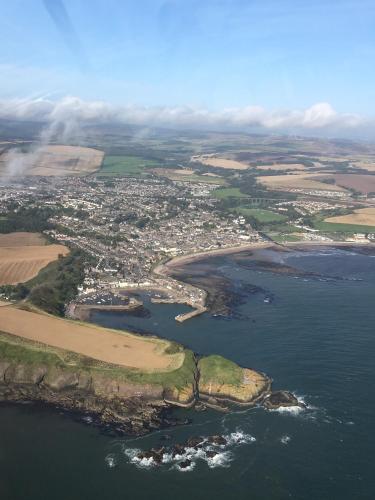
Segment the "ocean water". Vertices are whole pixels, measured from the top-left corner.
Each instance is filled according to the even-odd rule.
[[[274,379],[274,387],[290,390],[307,404],[307,410],[269,411],[260,408],[236,410],[228,414],[177,410],[176,416],[192,418],[192,424],[158,432],[142,438],[114,438],[61,412],[30,404],[0,406],[0,499],[5,500],[164,499],[262,499],[355,500],[375,498],[374,456],[375,390],[375,258],[350,251],[332,249],[290,254],[285,263],[321,275],[310,277],[276,274],[238,264],[230,257],[211,258],[210,265],[230,279],[235,290],[249,283],[261,287],[263,292],[249,295],[236,308],[233,319],[214,318],[205,314],[183,324],[176,324],[173,316],[187,309],[183,306],[147,304],[151,317],[139,318],[122,314],[97,313],[93,319],[98,323],[114,327],[143,329],[179,341],[202,354],[219,353],[239,363],[265,372]],[[192,467],[182,473],[176,461],[167,458],[160,468],[134,459],[137,450],[182,442],[192,435],[208,436],[217,433],[226,435],[230,444],[216,450],[219,454],[212,460],[203,453],[190,452]],[[167,434],[168,441],[161,440]]]

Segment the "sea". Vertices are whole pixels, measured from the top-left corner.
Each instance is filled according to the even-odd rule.
[[[184,305],[154,304],[144,297],[149,314],[140,317],[122,313],[97,312],[91,319],[101,325],[148,332],[178,341],[200,354],[220,354],[242,365],[267,373],[273,380],[273,389],[285,389],[294,393],[307,407],[272,411],[261,408],[236,408],[228,413],[179,409],[173,412],[176,417],[190,420],[187,424],[158,431],[144,437],[118,437],[92,426],[89,418],[74,417],[62,411],[33,404],[1,405],[0,410],[0,500],[169,500],[220,500],[281,500],[286,499],[321,500],[371,500],[375,497],[375,256],[356,249],[319,248],[273,255],[275,259],[289,267],[289,272],[277,272],[256,266],[250,257],[239,260],[231,256],[212,257],[206,261],[206,272],[218,272],[228,280],[236,297],[230,317],[214,316],[207,313],[181,324],[176,323],[174,316],[189,309]],[[216,448],[216,455],[210,458],[203,452],[192,449],[186,454],[192,464],[182,471],[178,459],[166,455],[163,465],[156,466],[149,460],[136,460],[139,450],[182,443],[192,436],[206,437],[215,434],[226,436],[227,444]]]

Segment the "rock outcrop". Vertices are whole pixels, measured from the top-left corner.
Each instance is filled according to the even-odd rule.
[[[38,346],[26,343],[14,343],[3,335],[0,342],[0,401],[38,401],[85,414],[90,416],[90,420],[99,425],[112,426],[116,431],[131,434],[143,434],[155,429],[178,424],[176,420],[169,418],[167,412],[173,406],[193,407],[199,401],[202,407],[209,406],[220,409],[228,403],[254,405],[268,394],[271,382],[268,377],[253,370],[243,368],[220,356],[210,356],[197,360],[191,351],[185,350],[184,364],[174,371],[149,373],[101,363],[91,359],[53,350],[47,350]],[[275,396],[269,396],[265,405],[274,405]],[[199,446],[199,439],[191,445]]]
[[[70,410],[90,414],[98,424],[113,424],[117,431],[132,434],[144,434],[167,423],[162,412],[169,406],[164,402],[163,386],[156,384],[137,384],[114,379],[76,369],[68,369],[39,365],[14,363],[4,361],[0,363],[0,401],[23,401],[27,400],[44,402]]]
[[[247,405],[252,405],[256,403],[269,391],[271,384],[271,379],[259,372],[249,369],[240,367],[234,363],[219,356],[210,356],[199,360],[198,367],[200,377],[199,382],[199,398],[211,406],[220,408],[223,403],[231,403]]]
[[[281,407],[297,407],[304,408],[307,406],[298,400],[293,394],[287,391],[276,391],[272,392],[265,397],[262,403],[265,408],[270,409],[277,409]]]

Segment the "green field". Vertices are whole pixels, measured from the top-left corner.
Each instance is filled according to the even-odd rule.
[[[221,188],[214,191],[214,196],[219,199],[238,198],[248,198],[249,196],[241,192],[240,192],[239,188]]]
[[[269,235],[271,239],[277,243],[296,242],[301,241],[302,237],[300,236],[289,234],[278,234],[280,235],[272,236],[274,235]]]
[[[254,218],[261,223],[281,222],[287,220],[285,216],[265,209],[251,208],[241,207],[237,209],[236,208],[236,212],[244,216],[250,216]]]
[[[135,156],[116,156],[106,155],[101,168],[97,175],[102,176],[130,176],[141,175],[147,168],[160,166],[160,163],[158,161],[148,160],[141,157]]]
[[[323,221],[318,221],[314,223],[314,228],[318,229],[324,232],[334,232],[357,233],[375,233],[375,226],[370,226],[354,224],[334,223],[327,222]]]

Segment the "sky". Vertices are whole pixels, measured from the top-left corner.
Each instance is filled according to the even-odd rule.
[[[275,125],[275,118],[283,117],[294,118],[293,126],[310,128],[309,116],[313,113],[316,127],[316,114],[322,117],[322,127],[357,129],[375,118],[375,0],[77,0],[0,0],[1,9],[0,28],[1,37],[0,54],[0,116],[6,102],[8,114],[12,105],[28,102],[35,108],[35,100],[54,110],[53,103],[75,102],[74,108],[101,104],[108,114],[131,118],[130,109],[140,111],[157,121],[160,110],[171,119],[194,109],[194,117],[209,123],[219,119],[223,125],[230,109],[232,113],[230,122],[248,123],[242,117],[251,110],[251,117],[262,115],[261,127],[284,128],[284,122]]]

